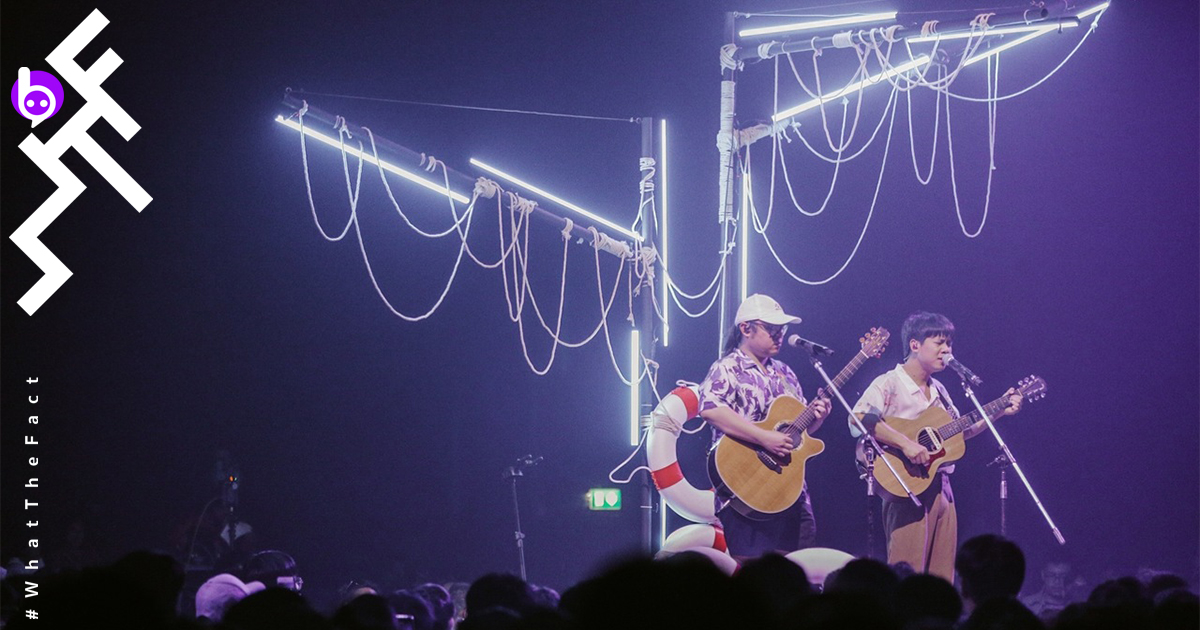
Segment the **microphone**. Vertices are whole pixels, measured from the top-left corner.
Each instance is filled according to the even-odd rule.
[[[522,468],[527,467],[531,467],[541,462],[544,458],[541,456],[535,456],[528,454],[517,459],[517,465]]]
[[[963,380],[975,386],[981,385],[982,380],[950,354],[946,354],[945,359],[946,365],[958,373]]]
[[[793,334],[787,340],[788,345],[795,348],[806,350],[812,354],[826,356],[833,354],[833,350],[825,346],[800,337],[799,335]]]

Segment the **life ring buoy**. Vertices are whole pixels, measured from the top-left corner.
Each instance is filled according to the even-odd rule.
[[[718,526],[706,524],[694,524],[684,526],[670,534],[664,541],[658,554],[671,554],[702,547],[712,549],[724,553],[728,552],[723,530]]]
[[[698,385],[679,386],[665,396],[651,414],[652,422],[647,434],[647,460],[654,484],[668,505],[680,516],[696,523],[715,524],[719,522],[715,514],[715,494],[712,489],[702,490],[695,487],[684,477],[677,460],[676,443],[684,423],[698,414]]]
[[[704,556],[708,559],[720,570],[727,575],[733,575],[740,567],[737,561],[727,553],[718,551],[709,547],[693,547],[682,551],[692,552],[700,554]]]

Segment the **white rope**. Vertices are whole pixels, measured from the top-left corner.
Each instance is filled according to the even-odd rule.
[[[995,172],[995,145],[996,113],[997,103],[993,101],[988,102],[988,112],[989,126],[988,130],[989,160],[984,209],[982,218],[977,229],[973,233],[965,227],[957,189],[950,112],[950,99],[946,99],[947,127],[947,137],[952,188],[957,219],[963,234],[969,238],[976,238],[981,234],[987,219],[994,172]],[[999,60],[997,56],[987,58],[988,75],[987,80],[989,96],[994,94],[998,89]],[[997,66],[993,74],[993,61]]]
[[[910,143],[910,150],[915,176],[921,185],[928,185],[932,178],[937,152],[937,145],[939,134],[942,91],[935,90],[935,121],[933,132],[933,139],[931,145],[928,175],[923,177],[919,170],[915,147],[915,135],[913,130],[912,113],[913,108],[911,95],[913,93],[909,90],[905,92],[907,103],[907,114]]]
[[[519,316],[517,320],[519,334],[524,358],[531,370],[538,376],[543,376],[548,373],[555,360],[560,337],[566,294],[566,280],[568,255],[570,240],[568,232],[563,239],[562,267],[560,283],[560,295],[555,330],[551,333],[552,345],[549,358],[544,368],[539,368],[535,366],[530,356],[526,340],[524,325],[524,318]],[[526,272],[524,281],[528,286],[527,266],[523,266],[523,271]]]
[[[621,484],[625,484],[630,483],[635,475],[640,471],[653,472],[648,465],[640,465],[632,469],[627,477],[621,478],[616,477],[617,472],[632,461],[637,454],[641,452],[643,446],[646,442],[649,432],[649,428],[642,428],[638,445],[633,450],[628,457],[615,467],[609,474],[608,478],[612,483]]]
[[[731,70],[738,71],[744,68],[744,62],[737,60],[736,55],[738,48],[736,45],[731,43],[721,47],[719,56],[720,60],[720,64],[722,71]]]
[[[1091,24],[1079,41],[1060,63],[1047,74],[1032,84],[1013,93],[1001,96],[992,96],[984,98],[973,97],[952,93],[948,89],[944,91],[949,97],[970,102],[995,102],[1007,100],[1020,96],[1038,87],[1058,72],[1076,53],[1097,28],[1100,17],[1108,10],[1106,8],[1096,14]]]
[[[369,128],[363,127],[362,129],[367,132],[372,149],[373,158],[375,159],[380,179],[393,206],[408,227],[422,237],[431,238],[441,238],[458,231],[462,223],[468,222],[473,208],[473,203],[468,207],[461,218],[456,218],[455,222],[445,230],[441,232],[426,232],[414,224],[400,206],[387,180],[384,169],[382,167],[373,133]]]
[[[348,232],[351,225],[355,219],[356,203],[357,199],[355,194],[351,204],[351,213],[347,223],[340,234],[336,236],[330,236],[322,225],[315,209],[315,203],[312,191],[311,179],[306,147],[306,135],[304,131],[304,117],[308,110],[307,102],[303,101],[302,108],[296,112],[300,129],[300,142],[305,184],[310,210],[315,224],[319,232],[324,239],[331,242],[336,242],[342,240]],[[361,159],[360,161],[360,174],[361,172]]]
[[[793,279],[803,284],[813,286],[825,284],[835,279],[845,270],[856,255],[871,221],[877,202],[887,163],[887,158],[890,152],[890,144],[894,128],[895,106],[891,111],[891,120],[883,155],[880,166],[880,171],[875,190],[865,223],[852,251],[843,264],[832,274],[824,279],[815,281],[802,278],[790,269],[781,259],[767,234],[763,233],[763,239],[772,255],[783,270]],[[755,212],[752,196],[750,200],[751,211]],[[896,92],[892,91],[892,99],[896,98]]]

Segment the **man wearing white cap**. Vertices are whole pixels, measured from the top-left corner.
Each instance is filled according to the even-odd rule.
[[[771,428],[755,425],[767,416],[771,403],[781,395],[790,395],[805,403],[798,379],[789,366],[773,358],[780,351],[788,325],[800,324],[801,318],[787,314],[775,300],[765,295],[750,295],[740,306],[720,359],[713,364],[700,387],[699,406],[701,417],[714,428],[714,441],[725,434],[759,446],[778,457],[784,457],[796,446],[788,436]],[[815,540],[815,522],[806,486],[794,506],[763,520],[751,520],[727,506],[718,513],[730,553],[736,558],[748,558],[772,551],[786,553],[812,545]],[[807,431],[815,433],[831,409],[828,400],[820,397],[811,404],[817,418]]]

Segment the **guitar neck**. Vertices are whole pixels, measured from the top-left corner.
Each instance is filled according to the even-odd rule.
[[[857,371],[866,360],[870,358],[860,350],[854,357],[832,380],[834,387],[840,391],[842,387]],[[810,405],[801,415],[794,424],[802,431],[807,430],[815,420],[815,412]],[[821,388],[814,400],[819,397],[830,397],[823,387]]]
[[[954,436],[962,432],[982,419],[978,410],[976,410],[961,416],[958,419],[946,424],[937,431],[943,440]],[[989,418],[994,419],[1007,408],[1008,396],[1003,396],[983,406],[983,408]]]

